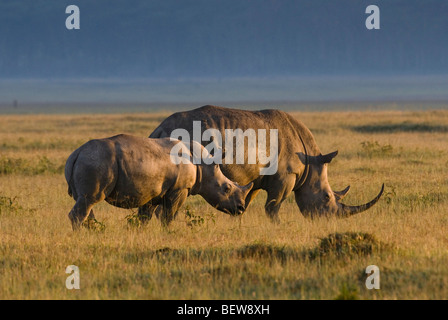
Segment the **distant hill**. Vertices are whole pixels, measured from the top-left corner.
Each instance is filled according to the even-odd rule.
[[[360,74],[365,75],[448,74],[448,2],[435,0],[340,0],[336,1],[322,0],[136,0],[72,0],[1,0],[0,5],[0,78],[36,77],[40,78],[151,77],[255,77],[313,75],[343,75]],[[81,29],[68,31],[65,27],[65,7],[71,4],[79,5],[81,13]],[[369,31],[365,27],[365,8],[370,4],[377,4],[381,11],[381,29]]]

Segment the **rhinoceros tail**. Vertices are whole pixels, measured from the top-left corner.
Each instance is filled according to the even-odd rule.
[[[76,194],[76,190],[74,190],[74,185],[72,184],[72,180],[73,170],[75,163],[80,153],[80,148],[79,148],[73,152],[69,157],[67,160],[65,167],[65,176],[68,186],[68,193],[72,198],[74,193]]]

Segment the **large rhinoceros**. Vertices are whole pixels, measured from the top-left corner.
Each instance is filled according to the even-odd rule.
[[[175,162],[173,158],[173,147],[184,142],[168,139],[154,139],[138,137],[127,135],[118,135],[105,139],[91,140],[80,147],[71,154],[66,162],[65,175],[68,185],[68,194],[75,199],[76,203],[69,214],[73,229],[78,229],[81,224],[87,217],[94,218],[92,207],[97,203],[104,200],[115,206],[125,208],[139,208],[139,214],[143,220],[150,218],[160,204],[164,207],[161,216],[162,224],[168,225],[188,196],[198,194],[214,207],[231,215],[238,215],[243,213],[245,209],[245,199],[252,187],[252,183],[241,187],[224,176],[218,164],[207,164],[203,161],[194,164],[195,155],[183,153]],[[207,151],[200,145],[202,156],[207,156]],[[189,141],[182,150],[190,150]]]
[[[371,202],[358,206],[348,206],[339,201],[348,193],[349,187],[342,191],[332,191],[327,178],[327,165],[337,155],[337,151],[323,156],[312,134],[303,123],[285,112],[277,110],[247,111],[207,105],[190,111],[174,113],[163,121],[151,134],[151,138],[169,137],[174,129],[184,129],[194,136],[193,121],[200,121],[201,131],[209,129],[218,129],[222,136],[222,140],[226,139],[226,129],[256,130],[263,129],[269,132],[270,129],[278,129],[278,155],[277,170],[274,174],[264,175],[260,173],[260,169],[267,166],[258,161],[254,164],[248,164],[248,153],[246,148],[243,165],[235,161],[237,151],[233,150],[233,159],[232,164],[221,164],[221,171],[231,180],[241,184],[254,183],[253,187],[246,199],[246,208],[256,195],[260,189],[267,190],[267,200],[265,206],[266,214],[275,222],[279,222],[278,212],[282,203],[291,192],[295,192],[295,200],[302,214],[307,217],[323,215],[349,216],[366,210],[373,206],[380,198],[384,189],[384,183],[379,193]],[[210,141],[199,141],[205,146],[210,145]],[[267,150],[271,139],[267,139]],[[225,154],[230,151],[225,149]]]

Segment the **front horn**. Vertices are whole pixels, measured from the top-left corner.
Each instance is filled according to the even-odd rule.
[[[384,189],[384,182],[381,189],[381,190],[377,196],[374,199],[367,203],[359,206],[348,206],[342,203],[339,203],[340,206],[338,212],[338,216],[345,217],[351,216],[358,213],[362,212],[368,209],[377,203],[383,193]]]

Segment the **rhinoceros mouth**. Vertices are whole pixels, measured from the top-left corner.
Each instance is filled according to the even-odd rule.
[[[232,216],[238,216],[242,215],[245,211],[245,208],[242,206],[238,206],[233,210],[229,210],[225,208],[221,208],[217,207],[217,209],[223,212]]]
[[[345,218],[367,210],[377,203],[383,194],[385,185],[383,184],[380,191],[377,196],[370,201],[364,204],[356,206],[352,206],[346,205],[339,201],[338,197],[335,194],[337,208],[334,208],[337,210],[331,210],[325,207],[318,208],[314,207],[315,208],[306,207],[302,206],[300,202],[296,199],[297,204],[298,204],[302,214],[306,218],[314,219],[321,217],[331,218],[329,217]],[[341,196],[343,192],[348,191],[349,188],[347,188],[340,192]]]

